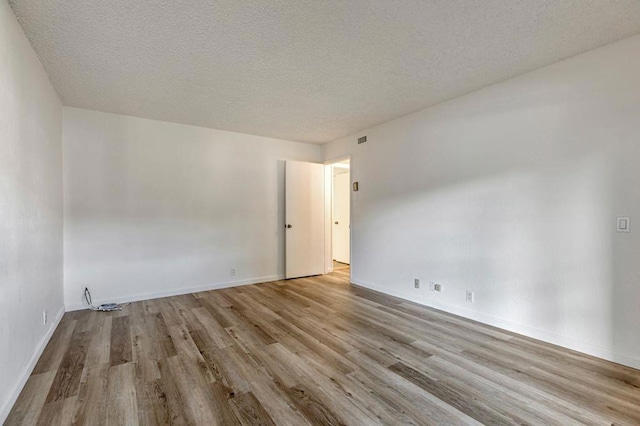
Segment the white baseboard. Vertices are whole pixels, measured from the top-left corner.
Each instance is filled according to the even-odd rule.
[[[56,314],[54,321],[51,324],[45,335],[42,337],[30,359],[26,366],[24,367],[19,380],[15,385],[13,390],[8,399],[0,409],[0,424],[4,424],[9,414],[31,374],[44,350],[52,336],[54,332],[57,328],[66,310],[62,309]]]
[[[529,337],[559,346],[617,363],[640,370],[640,359],[632,356],[615,352],[610,348],[603,347],[569,337],[560,335],[550,332],[499,318],[476,311],[458,306],[411,298],[407,294],[386,288],[352,277],[352,283],[369,289],[400,298],[445,312]]]
[[[284,279],[285,275],[271,275],[262,277],[226,282],[210,284],[202,286],[177,288],[156,292],[143,293],[121,296],[110,299],[94,299],[92,304],[97,305],[105,303],[121,303],[141,301],[193,293],[212,290],[255,284],[280,280]],[[88,309],[88,306],[84,303],[66,305],[66,312]]]

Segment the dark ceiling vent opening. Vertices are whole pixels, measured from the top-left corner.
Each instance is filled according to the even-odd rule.
[[[363,136],[359,138],[358,139],[358,144],[361,144],[366,142],[367,140],[367,136]]]

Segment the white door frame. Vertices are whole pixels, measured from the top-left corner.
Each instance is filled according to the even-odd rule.
[[[350,227],[349,231],[350,251],[350,281],[354,265],[352,232],[353,226],[353,190],[352,186],[354,173],[353,161],[351,155],[346,155],[325,161],[325,243],[325,273],[333,272],[333,226],[332,209],[333,187],[333,180],[332,165],[349,159],[350,173],[350,180],[349,205],[350,209],[349,214]],[[330,182],[330,186],[326,184]]]

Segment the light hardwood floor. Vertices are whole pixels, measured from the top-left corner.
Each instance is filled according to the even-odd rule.
[[[418,424],[640,424],[640,371],[635,370],[503,331],[348,284],[348,267],[326,276],[267,283],[134,303],[116,315],[87,311],[66,314],[6,422],[13,424],[225,424]]]
[[[350,267],[350,265],[345,263],[339,262],[334,260],[333,263],[333,270],[337,272],[346,269],[348,273],[348,271]]]

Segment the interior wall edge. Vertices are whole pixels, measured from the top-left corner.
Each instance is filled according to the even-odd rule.
[[[93,304],[97,306],[106,303],[120,303],[135,302],[175,296],[195,293],[227,288],[277,281],[285,278],[284,274],[239,280],[214,283],[201,286],[180,288],[157,292],[151,292],[141,293],[129,296],[118,297],[109,299],[93,299]],[[87,305],[82,303],[70,304],[66,306],[66,311],[69,312],[87,309]]]
[[[62,150],[62,103],[39,58],[8,3],[0,1],[0,130],[0,263],[0,336],[0,425],[4,422],[64,313],[63,292],[63,233]]]

